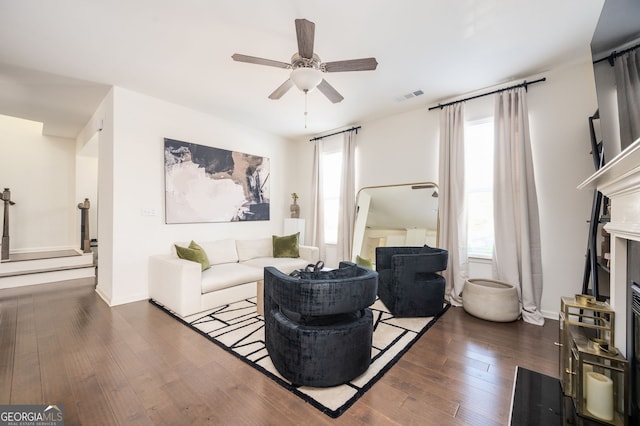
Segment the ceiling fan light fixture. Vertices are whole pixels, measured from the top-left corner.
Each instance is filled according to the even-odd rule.
[[[290,63],[283,62],[235,53],[231,56],[234,61],[263,65],[291,70],[289,78],[271,93],[268,98],[274,100],[279,99],[290,89],[295,85],[300,90],[305,93],[305,118],[306,112],[307,93],[317,88],[328,100],[334,104],[341,102],[344,98],[337,90],[322,77],[323,73],[375,70],[378,64],[374,57],[327,62],[322,62],[319,56],[314,51],[315,24],[305,19],[296,19],[295,21],[298,50],[292,55]],[[413,93],[418,97],[418,92]]]
[[[299,67],[292,70],[291,73],[290,78],[298,89],[304,92],[308,92],[316,88],[323,78],[322,76],[322,72],[318,69],[310,67]]]

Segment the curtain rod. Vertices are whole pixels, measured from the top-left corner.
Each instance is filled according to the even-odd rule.
[[[344,133],[351,131],[356,131],[356,135],[359,128],[360,130],[361,126],[354,126],[352,128],[336,132],[326,135],[312,138],[312,139],[308,140],[312,142],[314,141],[323,139],[332,136]]]
[[[618,52],[614,50],[607,56],[595,61],[593,61],[593,64],[596,64],[602,62],[606,60],[611,65],[609,66],[614,66],[615,59],[620,56],[636,49],[640,48],[640,44],[636,45]]]
[[[522,83],[507,87],[480,94],[462,99],[434,106],[428,108],[429,111],[440,108],[441,109],[446,106],[452,105],[474,99],[498,93],[515,88],[524,87],[526,91],[529,85],[532,85],[537,83],[546,81],[545,77],[529,82],[525,81]]]

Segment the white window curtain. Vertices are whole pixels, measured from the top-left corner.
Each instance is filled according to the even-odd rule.
[[[614,68],[615,78],[617,91],[618,109],[620,127],[621,149],[624,149],[640,137],[640,55],[637,49],[621,55],[615,59]]]
[[[339,206],[338,229],[336,253],[338,261],[345,260],[351,260],[352,243],[355,205],[355,162],[356,130],[348,131],[343,134],[342,163]]]
[[[443,107],[440,114],[439,182],[439,210],[441,227],[439,246],[449,251],[448,268],[443,272],[446,282],[446,298],[453,306],[462,306],[462,300],[461,295],[465,281],[468,277],[466,202],[465,197],[465,179],[464,172],[465,168],[464,149],[464,103],[459,103]]]
[[[322,180],[322,154],[323,140],[316,140],[314,146],[313,168],[312,175],[312,221],[311,225],[312,233],[312,245],[319,248],[319,253],[320,259],[326,259],[326,250],[324,238],[324,217]]]
[[[517,286],[520,297],[523,321],[543,326],[545,320],[539,310],[542,292],[542,273],[539,216],[529,131],[528,112],[525,89],[521,87],[496,94],[495,104],[494,201],[495,246],[493,260],[494,278]]]

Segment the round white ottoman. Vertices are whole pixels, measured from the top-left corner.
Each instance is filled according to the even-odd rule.
[[[517,290],[513,285],[503,282],[487,279],[469,279],[465,281],[463,293],[463,307],[466,312],[481,319],[498,322],[507,322],[514,321],[519,318],[520,313],[519,300]]]

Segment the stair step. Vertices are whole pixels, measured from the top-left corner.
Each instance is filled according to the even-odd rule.
[[[71,266],[64,266],[48,268],[41,269],[27,270],[23,270],[11,272],[0,273],[0,278],[4,278],[8,277],[25,275],[38,274],[52,272],[63,271],[77,269],[83,269],[89,267],[94,267],[91,265],[75,265]]]
[[[39,271],[48,271],[54,269],[63,268],[84,267],[93,266],[93,253],[85,253],[75,250],[60,250],[53,252],[10,253],[10,260],[1,261],[0,266],[0,276],[15,275],[21,274],[25,272],[30,273],[35,273]]]
[[[9,253],[9,259],[4,260],[3,259],[1,263],[26,261],[33,260],[52,259],[56,258],[69,257],[81,256],[83,252],[80,252],[74,249],[69,249],[65,250],[46,251],[34,252],[27,252]]]
[[[71,249],[67,250],[45,251],[36,252],[10,253],[10,259],[0,262],[0,289],[55,282],[81,278],[84,279],[89,278],[95,281],[96,271],[92,253],[83,253],[78,250]]]

